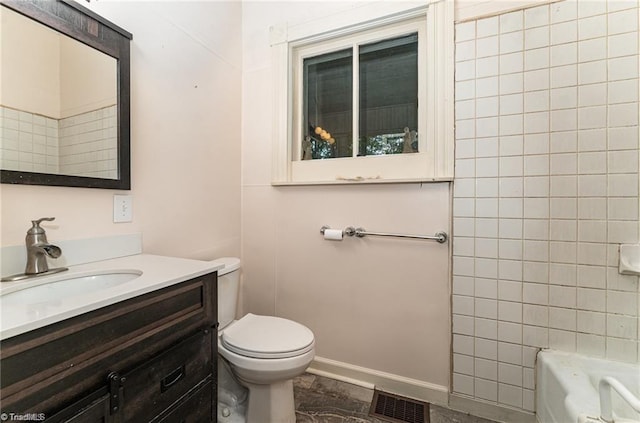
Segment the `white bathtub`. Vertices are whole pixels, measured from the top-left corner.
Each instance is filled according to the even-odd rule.
[[[546,350],[538,353],[537,364],[536,400],[537,418],[540,423],[575,423],[598,422],[601,415],[600,398],[598,386],[601,380],[606,377],[611,377],[620,382],[636,399],[640,397],[640,363],[623,363],[583,356],[576,354]],[[640,413],[636,411],[617,393],[612,391],[611,396],[612,400],[613,422],[640,422]]]

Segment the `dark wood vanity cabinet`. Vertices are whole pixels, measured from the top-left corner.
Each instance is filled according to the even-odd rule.
[[[45,422],[118,422],[194,422],[216,422],[217,371],[217,273],[207,275],[136,297],[4,340],[0,344],[0,412],[20,414],[32,413],[43,416]]]

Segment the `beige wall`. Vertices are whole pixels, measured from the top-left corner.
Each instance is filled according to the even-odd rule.
[[[238,255],[240,248],[240,96],[241,87],[240,2],[177,3],[173,2],[93,2],[88,6],[134,34],[131,46],[131,100],[133,223],[112,224],[112,195],[126,193],[111,190],[1,185],[2,246],[22,244],[30,220],[43,216],[57,216],[57,221],[46,225],[50,241],[87,238],[122,233],[142,232],[144,252],[195,258],[212,258],[219,255]]]
[[[336,228],[355,225],[378,231],[431,234],[439,230],[449,231],[449,185],[445,183],[424,184],[276,187],[270,186],[271,146],[270,133],[273,117],[268,110],[272,100],[269,37],[269,26],[286,22],[322,22],[329,15],[361,6],[358,2],[321,3],[299,2],[268,3],[246,2],[243,8],[243,139],[242,144],[243,312],[274,314],[304,323],[314,331],[317,342],[317,355],[350,366],[356,366],[447,388],[449,380],[449,265],[448,244],[442,245],[432,242],[377,238],[347,239],[342,242],[324,241],[319,232],[321,226],[326,224]]]
[[[117,63],[115,59],[54,30],[44,26],[7,8],[1,8],[0,13],[4,39],[0,44],[0,54],[4,78],[2,82],[3,90],[0,99],[0,105],[45,116],[56,119],[64,118],[115,104],[117,99]]]
[[[60,80],[60,119],[88,112],[116,104],[117,100],[117,60],[92,48],[63,35],[60,39],[60,61],[61,65]]]
[[[0,104],[19,110],[28,110],[34,113],[56,118],[60,115],[60,55],[60,39],[52,35],[52,30],[25,18],[17,13],[2,7],[0,11],[0,19],[2,31],[2,37],[0,47],[0,61],[2,69]],[[25,34],[19,38],[8,34]],[[23,54],[26,50],[31,54]]]
[[[417,380],[445,386],[448,380],[449,333],[448,246],[424,241],[373,238],[347,239],[341,242],[324,241],[318,230],[324,223],[338,229],[350,225],[361,225],[372,230],[429,234],[448,229],[449,198],[448,184],[320,187],[291,187],[245,186],[243,190],[243,210],[244,310],[287,317],[308,325],[316,334],[317,354],[321,357]]]

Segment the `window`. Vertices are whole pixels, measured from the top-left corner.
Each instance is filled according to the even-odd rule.
[[[448,180],[453,177],[453,54],[452,19],[446,24],[447,2],[439,2],[421,8],[395,11],[373,10],[351,12],[356,23],[317,34],[305,26],[272,29],[272,48],[274,52],[274,92],[278,93],[275,104],[274,157],[273,184],[285,184]]]
[[[363,44],[356,44],[359,39],[369,40],[373,35],[379,37],[379,30],[356,38],[347,37],[354,45],[348,49],[302,58],[301,90],[302,104],[300,119],[294,120],[294,143],[299,147],[299,160],[305,160],[418,152],[417,134],[418,126],[418,31],[394,38]],[[299,56],[312,49],[299,49],[295,54]],[[418,21],[407,30],[419,29]],[[292,161],[298,158],[295,152]]]

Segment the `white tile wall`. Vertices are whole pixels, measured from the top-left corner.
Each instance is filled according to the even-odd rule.
[[[638,340],[640,291],[637,278],[617,274],[617,244],[638,241],[639,231],[638,197],[639,187],[638,0],[598,2],[563,1],[456,25],[456,175],[454,184],[453,271],[454,393],[534,412],[534,366],[536,349],[548,347],[625,361],[640,361]]]
[[[59,142],[60,146],[60,172],[64,174],[82,176],[113,178],[117,178],[117,107],[116,105],[59,120],[60,130]]]
[[[0,149],[2,169],[9,170],[52,173],[56,173],[58,169],[58,129],[56,120],[37,115],[0,106]]]
[[[117,177],[117,138],[116,105],[72,117],[59,120],[0,106],[0,149],[2,169],[23,171],[112,178]]]

